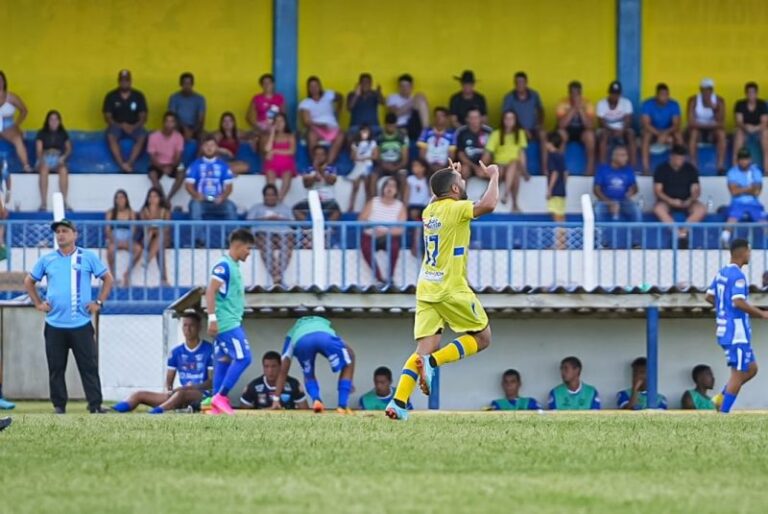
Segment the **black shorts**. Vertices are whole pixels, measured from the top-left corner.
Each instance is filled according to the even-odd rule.
[[[157,167],[151,164],[150,165],[148,171],[150,174],[154,173],[160,176],[160,177],[164,176],[168,176],[172,178],[176,178],[178,171],[178,170],[175,166],[171,172],[171,173],[166,174],[161,170]]]
[[[568,142],[574,141],[576,142],[580,142],[585,129],[581,126],[570,126],[566,127],[567,139]]]

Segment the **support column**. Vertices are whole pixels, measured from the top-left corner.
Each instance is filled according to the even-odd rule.
[[[296,127],[296,118],[298,83],[298,0],[273,0],[273,73],[276,83],[276,89],[284,95],[286,103],[286,113],[292,126]]]

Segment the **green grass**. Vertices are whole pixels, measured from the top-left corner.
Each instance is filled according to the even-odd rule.
[[[351,417],[289,413],[242,415],[231,418],[190,415],[149,416],[142,414],[94,416],[81,415],[82,406],[69,408],[74,413],[59,417],[47,413],[48,405],[26,404],[13,411],[14,425],[0,435],[0,513],[192,513],[413,512],[543,513],[692,512],[699,513],[766,512],[768,504],[768,415],[580,414],[415,414],[408,423],[394,423],[380,416],[358,415]]]

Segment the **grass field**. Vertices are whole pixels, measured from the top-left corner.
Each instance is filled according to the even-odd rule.
[[[71,406],[68,416],[47,415],[48,405],[25,404],[13,411],[14,425],[0,435],[0,513],[210,513],[393,512],[553,513],[682,512],[703,513],[768,512],[768,414],[713,415],[641,413],[564,414],[416,413],[408,423],[394,423],[380,416],[295,413],[261,413],[230,418],[172,414],[156,417],[141,414],[92,416],[81,414],[82,406]]]

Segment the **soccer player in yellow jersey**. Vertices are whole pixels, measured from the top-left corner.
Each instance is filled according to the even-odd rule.
[[[460,173],[462,165],[451,162],[450,167],[436,171],[429,182],[434,198],[422,213],[425,253],[417,286],[414,336],[417,343],[416,351],[406,361],[393,399],[386,408],[386,415],[393,420],[404,420],[408,418],[407,404],[417,382],[424,394],[429,395],[435,368],[475,354],[491,345],[491,332],[487,315],[468,283],[466,276],[471,220],[495,210],[499,195],[499,166],[480,164],[490,180],[486,192],[477,204],[467,200],[466,185]],[[464,334],[440,349],[442,332],[446,323],[456,334]]]

